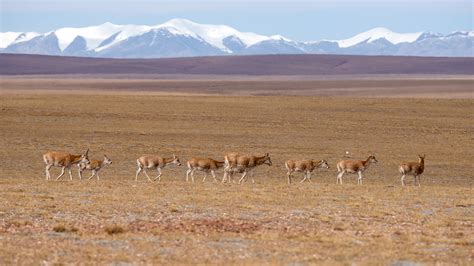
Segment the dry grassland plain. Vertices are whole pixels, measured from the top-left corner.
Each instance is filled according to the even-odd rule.
[[[47,92],[48,87],[36,80],[3,78],[0,102],[0,265],[65,264],[71,263],[98,264],[187,264],[204,263],[227,264],[407,264],[411,263],[472,265],[474,250],[473,132],[474,99],[455,99],[417,98],[390,98],[299,96],[222,96],[192,95],[187,91],[181,95],[165,95],[138,93],[67,92],[79,80],[72,80],[69,88],[61,79],[56,80],[67,90]],[[136,158],[143,154],[176,155],[184,162],[195,155],[222,159],[225,153],[234,151],[257,154],[270,153],[274,166],[260,166],[255,173],[256,183],[232,184],[213,183],[212,178],[200,183],[201,173],[196,183],[185,183],[185,165],[163,170],[162,183],[150,182],[143,175],[135,183]],[[67,174],[59,181],[46,181],[42,154],[50,149],[80,153],[90,147],[90,157],[99,159],[106,153],[114,163],[102,171],[100,181],[78,180],[77,168],[73,169],[74,180],[70,182]],[[288,186],[283,163],[290,158],[326,159],[332,168],[313,172],[312,183],[298,184],[300,175]],[[343,185],[336,185],[335,163],[344,157],[346,150],[353,159],[364,159],[373,152],[380,163],[371,166],[364,175],[364,184],[358,187],[355,175],[345,175]],[[407,177],[407,187],[401,187],[397,165],[402,161],[415,161],[418,153],[426,153],[426,169],[421,178],[421,187],[413,187],[413,177]],[[124,80],[109,80],[121,88]],[[59,175],[59,169],[52,168],[53,177]],[[384,80],[379,80],[380,87],[384,87]],[[24,87],[15,87],[18,81]]]

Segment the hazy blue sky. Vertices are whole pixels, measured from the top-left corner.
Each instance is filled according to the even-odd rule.
[[[431,31],[445,33],[457,30],[473,30],[473,0],[406,0],[392,1],[374,0],[358,1],[354,0],[312,1],[305,0],[287,1],[254,0],[232,1],[219,1],[177,0],[172,1],[130,0],[0,0],[1,23],[0,31],[30,31],[45,32],[66,26],[77,27],[101,24],[108,21],[117,24],[139,24],[156,25],[173,18],[186,18],[199,23],[218,24],[225,24],[242,31],[251,31],[265,35],[280,34],[292,39],[302,41],[326,39],[342,39],[375,27],[385,27],[397,32]]]

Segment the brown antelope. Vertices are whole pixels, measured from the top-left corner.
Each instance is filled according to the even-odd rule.
[[[337,166],[338,173],[337,178],[337,183],[343,184],[342,183],[342,176],[346,173],[358,174],[358,184],[362,184],[362,173],[367,170],[367,169],[371,163],[376,163],[378,162],[375,157],[374,155],[370,155],[367,160],[364,161],[360,160],[343,160],[338,163]]]
[[[162,181],[161,180],[161,174],[162,176],[161,169],[162,169],[170,165],[174,165],[181,166],[180,159],[173,154],[173,157],[167,158],[162,157],[158,156],[141,156],[141,157],[137,159],[137,164],[138,168],[136,172],[136,176],[135,181],[137,181],[139,173],[143,171],[147,177],[149,181],[153,180],[147,175],[146,169],[156,169],[158,173],[158,175],[154,178],[153,182],[154,181],[158,179],[158,182]]]
[[[420,184],[420,176],[424,171],[424,163],[425,155],[421,156],[422,155],[418,155],[419,159],[419,162],[404,162],[400,164],[399,169],[400,174],[402,174],[401,179],[402,186],[406,186],[404,180],[406,175],[412,175],[414,176],[415,186],[417,182],[418,179],[418,186],[422,186]]]
[[[288,184],[291,184],[291,174],[294,172],[299,172],[304,173],[304,178],[299,182],[302,183],[306,180],[308,180],[311,184],[311,173],[317,168],[324,168],[328,169],[330,168],[326,160],[289,160],[285,162],[285,166],[288,172],[287,171],[288,179]]]
[[[81,163],[78,165],[79,171],[78,169],[80,179],[82,180],[82,174],[84,170],[90,170],[92,171],[92,175],[88,178],[88,180],[92,179],[95,175],[97,176],[97,180],[100,180],[99,173],[99,172],[104,166],[112,164],[112,162],[105,154],[103,160],[92,160],[91,159],[89,163]]]
[[[233,173],[237,172],[239,173],[244,173],[238,182],[240,185],[244,180],[249,172],[253,183],[255,183],[253,177],[254,172],[256,167],[261,165],[266,164],[270,166],[272,165],[271,159],[268,153],[263,156],[243,155],[239,153],[230,153],[225,156],[225,162],[224,175],[222,181],[223,183],[227,181],[231,182]]]
[[[209,158],[193,158],[187,162],[188,169],[186,173],[186,182],[188,182],[189,174],[191,174],[192,181],[194,184],[194,173],[196,170],[200,171],[205,172],[205,175],[202,181],[203,182],[204,182],[208,175],[210,173],[214,179],[215,182],[217,182],[215,171],[224,166],[225,162],[223,161],[219,161]]]
[[[50,180],[51,178],[50,170],[52,166],[56,166],[62,168],[60,175],[55,179],[58,180],[63,176],[67,168],[70,176],[70,180],[72,180],[71,166],[76,165],[83,163],[89,163],[88,156],[89,149],[88,149],[84,154],[76,155],[71,154],[64,152],[49,151],[43,155],[43,159],[46,165],[45,171],[46,173],[46,180]]]

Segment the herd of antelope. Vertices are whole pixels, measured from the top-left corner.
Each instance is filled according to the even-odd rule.
[[[221,183],[234,182],[232,179],[234,173],[241,173],[242,175],[238,181],[240,185],[250,175],[253,184],[254,182],[253,176],[256,167],[263,165],[272,166],[272,161],[268,153],[262,156],[249,155],[233,152],[224,156],[224,161],[220,161],[209,158],[200,158],[196,157],[187,161],[186,181],[189,181],[189,176],[191,176],[191,181],[194,182],[194,171],[205,172],[203,183],[210,173],[216,183],[217,182],[216,171],[223,168],[224,174]],[[50,170],[52,166],[61,167],[61,172],[55,180],[59,180],[64,174],[67,168],[71,181],[72,179],[71,168],[77,165],[81,181],[83,171],[88,170],[93,172],[88,180],[96,176],[98,181],[100,179],[99,175],[100,169],[113,163],[105,154],[102,160],[91,159],[90,161],[88,157],[89,148],[85,153],[77,155],[61,152],[50,151],[43,155],[43,159],[46,166],[46,181],[51,179]],[[140,173],[143,172],[149,181],[161,181],[162,169],[171,165],[182,166],[179,158],[173,154],[173,156],[168,158],[159,156],[141,156],[136,161],[138,167],[135,176],[136,182]],[[287,172],[288,184],[291,184],[291,175],[295,172],[303,173],[304,176],[300,183],[306,181],[311,182],[311,174],[315,169],[320,168],[329,169],[329,163],[325,160],[286,160],[285,165]],[[342,160],[337,163],[337,175],[336,184],[342,184],[342,178],[345,173],[354,174],[358,175],[358,185],[362,184],[362,173],[366,171],[371,164],[378,162],[374,155],[370,155],[366,160]],[[405,186],[404,178],[408,175],[414,176],[415,185],[420,186],[420,176],[424,171],[424,161],[425,155],[418,155],[419,162],[404,162],[399,165],[399,170],[402,186]],[[152,179],[147,173],[146,169],[151,169],[156,170],[158,175]]]

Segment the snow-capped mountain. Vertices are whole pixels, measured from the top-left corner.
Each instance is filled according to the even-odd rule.
[[[100,25],[80,28],[62,28],[42,34],[34,32],[6,32],[0,33],[0,52],[7,53],[20,53],[101,57],[124,58],[151,58],[197,56],[225,55],[266,54],[348,54],[371,55],[405,55],[428,56],[474,56],[473,46],[474,38],[474,31],[458,31],[445,35],[431,32],[397,33],[385,28],[375,28],[344,40],[328,40],[308,42],[302,42],[294,41],[279,35],[267,36],[249,32],[241,32],[229,26],[200,24],[184,19],[175,19],[154,26],[140,25],[117,25],[110,23],[105,23]]]
[[[380,28],[375,28],[365,32],[358,34],[351,38],[343,40],[333,41],[338,43],[339,47],[344,48],[350,47],[364,42],[371,43],[375,41],[380,39],[384,39],[393,44],[397,44],[406,42],[411,43],[417,40],[424,32],[408,33],[402,34],[393,32],[385,28],[379,27]]]

